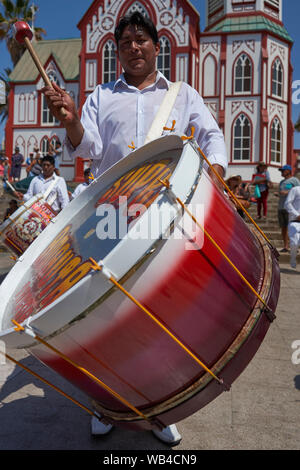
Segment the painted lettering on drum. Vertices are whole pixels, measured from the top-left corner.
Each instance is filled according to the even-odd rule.
[[[81,256],[77,255],[72,247],[71,230],[71,226],[68,225],[39,257],[34,262],[32,267],[33,277],[32,282],[27,282],[16,294],[16,300],[13,317],[20,322],[25,320],[29,316],[33,315],[54,301],[72,287],[84,277],[92,270],[93,266],[91,260],[83,261]]]
[[[131,204],[140,204],[149,207],[157,196],[163,186],[157,179],[169,179],[175,168],[177,161],[170,159],[162,159],[164,160],[147,162],[138,167],[133,169],[113,183],[113,185],[100,197],[95,206],[96,207],[102,204],[111,204],[117,209],[119,206],[119,198],[126,196],[129,208]]]

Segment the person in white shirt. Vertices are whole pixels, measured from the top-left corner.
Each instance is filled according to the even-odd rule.
[[[114,82],[97,86],[93,93],[89,96],[84,104],[80,120],[75,104],[69,95],[53,82],[53,88],[47,87],[42,89],[51,112],[65,126],[67,137],[66,144],[73,156],[90,157],[93,161],[91,169],[95,179],[115,163],[130,153],[130,145],[138,148],[142,146],[162,101],[171,84],[156,68],[156,60],[160,50],[160,46],[157,31],[152,21],[137,12],[121,19],[115,31],[117,46],[117,54],[124,71],[120,78]],[[224,138],[216,122],[208,110],[198,92],[184,82],[177,97],[166,127],[170,128],[175,120],[175,131],[179,136],[190,135],[194,126],[194,138],[219,175],[224,176],[227,166],[227,159]],[[156,437],[171,445],[180,443],[181,437],[174,424],[159,431],[153,431]],[[93,420],[91,433],[104,434],[110,431],[112,426]],[[219,180],[209,167],[209,175],[219,184]]]
[[[72,200],[76,198],[80,194],[87,188],[92,180],[90,168],[86,168],[84,171],[84,177],[85,181],[77,186],[72,194]]]
[[[42,173],[31,180],[28,190],[24,195],[22,193],[15,191],[16,197],[21,200],[27,201],[34,196],[40,193],[44,194],[48,192],[46,200],[57,213],[61,211],[69,202],[69,197],[67,187],[64,178],[57,176],[55,172],[55,166],[54,157],[47,155],[42,160]],[[50,185],[52,190],[49,191]]]
[[[169,87],[170,83],[160,72],[156,71],[156,59],[159,53],[159,44],[156,28],[139,13],[135,12],[128,21],[121,21],[115,32],[117,43],[117,54],[125,72],[117,81],[97,86],[93,93],[89,95],[83,107],[81,122],[75,104],[69,95],[54,83],[52,88],[46,87],[42,90],[46,97],[50,110],[62,123],[66,129],[68,149],[73,156],[90,157],[93,161],[91,170],[96,178],[112,165],[130,153],[129,145],[133,142],[136,149],[143,145],[152,122]],[[171,127],[174,119],[176,122],[174,131],[180,135],[191,135],[191,127],[195,128],[194,136],[198,144],[218,172],[223,176],[227,167],[227,157],[223,134],[197,91],[187,84],[183,83],[166,127]],[[211,171],[211,177],[217,180],[213,173]],[[65,111],[64,115],[61,111],[62,106]]]
[[[297,251],[300,245],[300,185],[292,188],[289,192],[285,202],[284,207],[287,211],[289,215],[288,233],[290,241],[290,264],[292,268],[296,268],[297,264]]]
[[[60,141],[57,141],[55,144],[55,148],[50,142],[50,146],[48,154],[52,156],[53,156],[55,163],[55,174],[56,172],[57,176],[60,176],[60,167],[63,150],[61,145]]]

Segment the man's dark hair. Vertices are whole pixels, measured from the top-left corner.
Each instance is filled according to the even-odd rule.
[[[159,41],[157,30],[155,26],[151,20],[143,15],[139,12],[135,12],[130,15],[125,15],[127,16],[122,17],[117,26],[114,33],[117,44],[121,38],[124,30],[127,26],[132,25],[140,26],[147,31],[151,38],[154,44],[157,44]]]
[[[42,158],[42,163],[46,161],[53,165],[54,167],[55,165],[55,161],[54,157],[50,155],[46,155],[46,156]]]
[[[90,168],[86,168],[84,171],[84,175],[89,175],[91,172]]]

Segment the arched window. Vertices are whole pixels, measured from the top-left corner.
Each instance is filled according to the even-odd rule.
[[[59,125],[59,122],[51,113],[48,106],[44,95],[42,95],[42,124],[46,124]],[[60,87],[60,83],[56,75],[52,70],[48,74],[50,80],[54,82]]]
[[[114,43],[111,39],[104,44],[103,50],[103,83],[107,83],[116,79],[116,59],[115,50],[116,48]]]
[[[234,93],[250,93],[252,85],[252,66],[250,58],[246,54],[242,54],[237,60],[234,67]]]
[[[276,163],[281,163],[282,147],[282,128],[280,122],[278,118],[275,118],[272,123],[271,128],[271,162]]]
[[[251,157],[251,126],[249,120],[246,115],[242,114],[236,119],[234,124],[233,133],[233,161],[250,161]]]
[[[126,15],[127,14],[131,15],[132,13],[136,12],[136,11],[140,13],[146,17],[149,17],[149,15],[147,11],[143,5],[137,1],[133,3],[127,11]]]
[[[281,61],[277,58],[273,63],[271,77],[272,75],[272,95],[274,95],[282,98],[283,96],[283,69]]]
[[[171,50],[170,43],[167,37],[163,36],[159,39],[160,45],[160,52],[157,59],[157,66],[159,71],[163,74],[164,74],[167,79],[170,80],[171,76]]]
[[[41,143],[41,154],[42,152],[43,156],[46,156],[48,154],[50,146],[49,144],[49,140],[48,137],[45,136],[42,140]]]
[[[208,54],[203,63],[203,72],[202,76],[203,82],[203,89],[202,93],[204,97],[215,96],[217,93],[217,85],[216,81],[217,73],[217,63],[213,55],[212,54]]]

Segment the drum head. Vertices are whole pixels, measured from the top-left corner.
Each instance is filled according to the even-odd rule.
[[[108,290],[110,286],[106,279],[99,284],[99,278],[95,283],[92,259],[105,264],[116,279],[120,279],[145,255],[175,220],[182,215],[180,210],[171,203],[160,180],[169,180],[175,185],[177,194],[185,200],[189,197],[202,168],[199,155],[190,144],[184,144],[179,136],[174,135],[163,137],[133,152],[115,165],[94,181],[55,218],[54,223],[49,225],[24,253],[2,283],[0,293],[3,300],[0,310],[2,335],[11,332],[12,318],[21,323],[30,317],[30,321],[46,334],[52,334],[70,322]],[[154,214],[150,217],[152,224],[150,237],[148,224],[146,233],[141,233],[141,228],[149,218],[149,212]],[[18,336],[19,340],[13,339],[13,346],[24,347],[25,337]],[[190,172],[183,171],[188,159]]]

